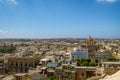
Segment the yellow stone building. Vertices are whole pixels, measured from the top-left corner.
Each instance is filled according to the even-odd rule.
[[[9,63],[9,68],[11,72],[21,72],[19,73],[25,72],[23,73],[28,72],[28,69],[33,68],[35,68],[38,63],[39,65],[39,60],[38,62],[39,57],[38,59],[33,57],[27,56],[25,57],[12,57],[8,58],[8,63],[9,61],[8,65]]]

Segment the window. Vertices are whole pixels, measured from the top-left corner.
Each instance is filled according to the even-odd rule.
[[[25,63],[26,68],[27,67],[27,63]]]
[[[82,73],[82,77],[84,77],[84,73]]]
[[[25,72],[28,72],[27,68],[25,68]]]
[[[16,63],[16,68],[18,65],[18,63]]]
[[[11,66],[13,66],[13,62],[12,61]]]
[[[74,58],[74,56],[71,57]]]
[[[21,68],[22,67],[22,63],[20,63]]]

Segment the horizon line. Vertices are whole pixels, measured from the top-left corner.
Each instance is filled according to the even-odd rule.
[[[53,38],[55,37],[51,38],[30,38],[18,37],[15,38],[13,37],[9,38],[0,38],[1,39],[88,39],[90,37],[72,37],[74,38],[70,37],[63,37]],[[92,37],[92,39],[120,39],[120,38],[108,38],[100,37],[102,38],[98,37]]]

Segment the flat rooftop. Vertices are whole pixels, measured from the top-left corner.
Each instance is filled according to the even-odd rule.
[[[28,73],[19,73],[15,74],[15,76],[23,76],[27,74]]]
[[[92,69],[96,69],[96,67],[84,66],[75,66],[75,68],[85,68]]]
[[[120,64],[120,62],[103,62],[103,64]]]

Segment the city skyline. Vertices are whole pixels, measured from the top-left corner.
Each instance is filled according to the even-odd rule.
[[[0,0],[0,38],[85,38],[89,36],[90,35],[95,38],[120,38],[120,31],[119,33],[120,27],[120,0],[31,0],[27,1],[23,0]]]

